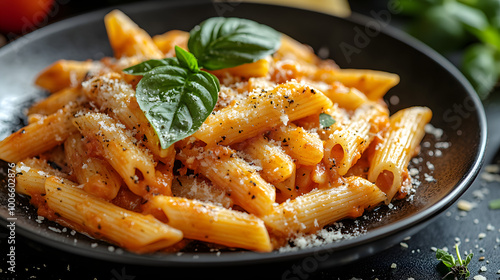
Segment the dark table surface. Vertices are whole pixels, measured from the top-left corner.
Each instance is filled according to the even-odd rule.
[[[484,102],[487,115],[489,139],[483,171],[468,190],[461,198],[477,205],[468,212],[459,210],[456,203],[436,218],[418,233],[401,241],[403,243],[363,259],[354,261],[348,265],[339,267],[322,268],[302,266],[300,262],[268,266],[225,268],[204,268],[197,271],[186,269],[178,270],[162,268],[149,268],[86,258],[57,250],[34,242],[21,236],[16,236],[16,273],[8,272],[7,239],[9,232],[6,228],[0,227],[0,279],[102,279],[119,280],[200,278],[200,270],[204,278],[254,279],[258,278],[269,279],[364,279],[441,279],[447,272],[446,267],[437,261],[433,249],[446,247],[452,250],[455,243],[460,242],[460,250],[474,253],[474,257],[469,266],[472,280],[477,274],[490,279],[500,279],[500,210],[489,210],[488,201],[494,198],[500,198],[500,182],[486,180],[484,175],[488,175],[484,168],[500,160],[500,128],[500,98],[498,93]],[[90,1],[85,5],[76,1],[69,1],[51,21],[56,21],[78,13],[89,11],[101,7],[103,2]],[[353,11],[368,15],[373,11],[384,9],[384,1],[350,1]],[[391,24],[400,27],[400,21],[394,20]],[[114,1],[104,1],[105,5],[111,5]]]

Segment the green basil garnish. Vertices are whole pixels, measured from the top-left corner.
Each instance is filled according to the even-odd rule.
[[[330,115],[325,113],[321,113],[319,116],[319,122],[321,127],[324,128],[328,128],[332,126],[336,122],[334,118]]]
[[[128,74],[137,75],[144,75],[153,69],[157,67],[171,65],[174,63],[177,63],[177,58],[173,57],[175,58],[155,59],[151,59],[125,69],[122,71]]]
[[[208,19],[191,30],[188,45],[189,50],[194,54],[202,68],[213,70],[234,67],[242,64],[254,62],[267,56],[274,53],[279,47],[281,42],[281,34],[275,30],[269,27],[250,20],[235,18],[227,18],[218,17]]]
[[[195,60],[189,52],[185,51],[174,59],[165,60],[169,65],[158,66],[146,73],[137,86],[136,93],[137,102],[159,137],[162,148],[167,148],[174,143],[196,132],[215,107],[220,89],[219,81],[214,75],[196,68]]]
[[[189,136],[196,132],[213,110],[217,102],[220,85],[216,76],[200,69],[201,68],[212,70],[227,68],[259,60],[275,52],[280,45],[281,38],[280,33],[271,28],[249,20],[233,18],[211,18],[194,28],[190,33],[190,38],[188,42],[189,52],[177,46],[175,47],[176,57],[170,58],[148,60],[123,70],[127,74],[143,76],[136,88],[136,96],[139,106],[144,113],[159,137],[161,146],[164,150],[177,141]]]

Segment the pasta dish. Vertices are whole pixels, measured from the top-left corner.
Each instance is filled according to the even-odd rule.
[[[152,37],[121,12],[114,10],[104,18],[114,56],[95,61],[58,60],[41,71],[34,83],[50,93],[48,97],[35,103],[27,111],[28,124],[0,142],[0,159],[16,164],[16,192],[30,197],[30,203],[36,207],[39,215],[92,237],[104,240],[136,253],[180,250],[191,240],[261,252],[269,252],[285,245],[295,235],[313,233],[337,221],[360,217],[364,212],[405,197],[412,191],[412,180],[408,170],[409,161],[419,152],[419,146],[432,115],[429,108],[416,106],[390,113],[382,97],[400,81],[398,75],[374,70],[340,69],[333,61],[319,58],[311,48],[283,34],[275,51],[251,62],[229,67],[214,68],[189,41],[195,32],[173,30]],[[181,98],[191,98],[207,105],[214,88],[217,97],[203,119],[198,117],[206,107],[190,107],[194,102],[182,102]],[[175,108],[175,120],[168,119],[171,104],[184,104]],[[197,123],[199,127],[185,134],[183,128]],[[157,81],[183,84],[175,89]],[[186,91],[186,95],[167,95],[157,93]],[[188,55],[195,54],[200,67]],[[169,128],[177,130],[172,134],[163,133]]]

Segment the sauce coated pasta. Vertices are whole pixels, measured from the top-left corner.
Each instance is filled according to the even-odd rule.
[[[142,76],[127,74],[121,70],[147,60],[176,56],[175,46],[188,50],[189,32],[174,30],[152,37],[119,11],[113,11],[104,18],[114,56],[95,61],[59,60],[38,74],[35,84],[50,92],[49,96],[29,108],[27,125],[0,142],[0,158],[17,164],[16,192],[30,197],[40,215],[88,235],[105,240],[137,253],[178,250],[188,241],[193,240],[266,253],[279,248],[296,235],[312,233],[342,219],[359,217],[366,211],[403,197],[411,191],[412,183],[407,169],[409,162],[417,153],[432,113],[427,107],[410,107],[390,114],[382,98],[387,91],[400,81],[396,74],[370,70],[340,69],[333,61],[319,59],[310,48],[285,35],[281,36],[281,45],[275,53],[255,62],[218,70],[206,70],[219,78],[220,90],[214,109],[196,132],[168,147],[162,147],[157,133],[139,106],[136,90]]]

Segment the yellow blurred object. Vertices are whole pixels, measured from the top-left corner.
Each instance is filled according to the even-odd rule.
[[[234,67],[218,70],[208,71],[211,73],[219,77],[223,77],[225,73],[229,73],[231,75],[236,76],[240,76],[248,78],[253,77],[264,77],[268,74],[269,70],[269,63],[266,59],[262,59],[255,62],[241,65]]]
[[[350,7],[347,0],[243,0],[243,2],[248,2],[277,5],[294,7],[304,9],[320,12],[337,16],[342,17],[348,17],[351,13]],[[235,1],[241,2],[241,0],[232,0]]]

